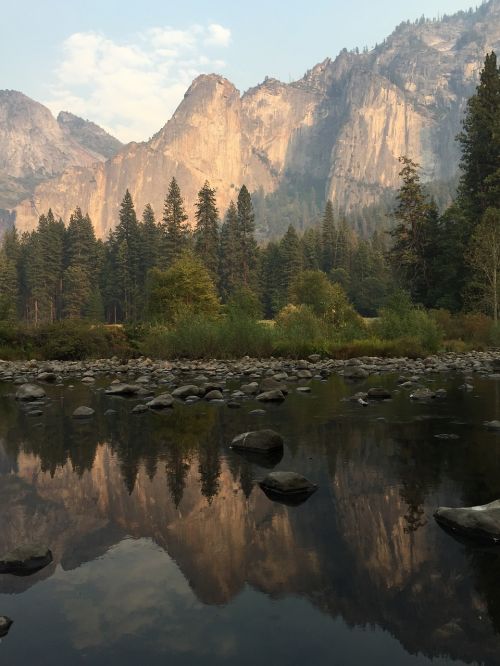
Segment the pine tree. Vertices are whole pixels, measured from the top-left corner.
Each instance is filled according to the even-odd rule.
[[[144,285],[149,270],[159,265],[160,256],[161,234],[161,230],[156,221],[154,211],[149,202],[144,209],[142,217],[142,224],[140,225],[141,245],[141,259],[142,275],[141,284]]]
[[[322,224],[322,229],[321,233],[322,245],[322,255],[321,266],[323,271],[328,274],[335,267],[335,249],[336,229],[333,210],[333,205],[330,199],[326,204]]]
[[[466,115],[463,124],[463,129],[458,138],[462,150],[461,169],[462,173],[459,188],[459,204],[468,218],[471,229],[480,222],[487,208],[497,206],[500,195],[500,73],[495,52],[491,52],[486,57],[479,84],[474,95],[468,100]]]
[[[415,300],[421,300],[426,291],[429,281],[429,267],[427,254],[429,217],[433,214],[429,203],[421,185],[419,173],[419,165],[406,157],[401,157],[400,161],[403,165],[400,175],[403,183],[397,195],[397,206],[393,213],[396,225],[390,233],[394,242],[389,254],[390,261],[404,288],[408,290]]]
[[[141,238],[139,226],[132,198],[130,193],[127,189],[121,204],[119,215],[119,222],[114,232],[113,239],[117,247],[116,257],[116,269],[120,287],[120,300],[124,321],[135,320],[138,316],[140,305],[141,265]]]
[[[164,234],[164,252],[163,267],[167,267],[181,255],[188,245],[189,232],[186,222],[188,217],[185,211],[183,200],[179,186],[175,178],[172,178],[164,204],[162,223]]]
[[[290,286],[292,282],[302,268],[302,261],[300,241],[294,227],[290,225],[286,233],[281,240],[280,245],[280,272],[279,270],[282,304],[282,308],[288,301],[288,294]]]
[[[240,249],[239,253],[241,276],[241,284],[248,287],[255,287],[256,283],[257,253],[257,244],[254,236],[255,230],[255,218],[251,196],[244,184],[239,191],[237,203],[238,225],[238,241]]]
[[[198,199],[195,205],[196,210],[195,214],[196,226],[194,233],[194,248],[196,253],[204,263],[208,269],[213,275],[217,274],[219,259],[219,229],[218,212],[216,204],[216,192],[206,181],[203,187],[198,194]]]
[[[224,223],[221,230],[219,268],[219,278],[220,292],[224,300],[237,288],[241,281],[240,255],[241,251],[241,247],[239,243],[238,226],[238,215],[236,207],[233,201],[231,201],[227,211]]]
[[[21,296],[21,287],[18,270],[20,255],[20,247],[17,233],[15,228],[5,233],[0,251],[0,321],[6,321],[10,323],[14,323],[18,320],[20,296]]]

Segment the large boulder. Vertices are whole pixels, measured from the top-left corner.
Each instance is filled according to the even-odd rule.
[[[446,528],[462,536],[489,542],[496,543],[500,543],[500,500],[496,500],[488,504],[470,507],[453,508],[447,507],[440,507],[435,511],[434,516],[437,522]]]
[[[35,401],[44,398],[46,394],[43,388],[35,384],[26,383],[19,386],[19,387],[16,393],[16,400],[24,401],[26,402]]]
[[[436,393],[428,388],[418,388],[410,395],[410,399],[417,401],[425,401],[433,399],[436,397]]]
[[[267,453],[276,450],[283,450],[283,438],[273,430],[267,429],[262,430],[246,432],[237,436],[232,440],[231,448],[237,450]]]
[[[47,566],[52,560],[52,554],[49,548],[44,545],[35,544],[21,546],[7,553],[0,557],[0,573],[11,573],[17,575],[29,575]]]
[[[266,377],[260,382],[259,389],[260,393],[268,392],[274,390],[278,390],[285,394],[288,392],[287,386],[280,381],[276,380],[274,377],[270,376],[271,377]]]
[[[388,390],[382,387],[373,387],[368,390],[367,395],[368,398],[374,400],[384,400],[389,399],[393,396]]]
[[[154,409],[163,409],[173,407],[174,399],[172,395],[168,393],[164,393],[157,396],[150,401],[146,403],[147,407]]]

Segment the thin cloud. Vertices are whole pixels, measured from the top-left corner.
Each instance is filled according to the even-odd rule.
[[[204,72],[223,69],[225,63],[216,52],[229,47],[232,31],[218,24],[210,24],[206,26],[194,25],[184,30],[169,27],[153,27],[141,34],[131,43],[118,43],[100,33],[86,32],[72,34],[62,43],[62,59],[55,72],[46,105],[55,113],[66,110],[95,121],[123,141],[139,141],[147,139],[164,125],[175,109],[193,78]]]

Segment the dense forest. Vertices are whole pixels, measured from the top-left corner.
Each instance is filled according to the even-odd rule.
[[[366,238],[335,211],[334,202],[328,201],[319,224],[300,233],[291,223],[280,239],[259,245],[256,240],[255,209],[262,205],[258,193],[254,201],[244,184],[221,222],[214,189],[207,181],[199,192],[191,226],[177,180],[171,179],[161,214],[147,205],[139,216],[129,191],[124,192],[116,227],[105,241],[96,239],[91,219],[77,207],[67,224],[50,211],[40,217],[37,230],[19,236],[15,229],[6,233],[0,253],[0,321],[12,325],[20,323],[34,327],[63,320],[84,320],[111,324],[144,322],[173,326],[189,312],[214,318],[237,308],[256,318],[283,320],[292,307],[309,309],[310,313],[335,328],[355,321],[361,326],[359,315],[372,318],[398,301],[415,310],[441,311],[440,321],[464,311],[483,313],[497,323],[500,258],[500,74],[495,53],[486,56],[478,88],[468,103],[461,134],[457,137],[462,154],[456,198],[443,212],[420,179],[419,166],[408,156],[401,156],[401,185],[389,223]],[[304,210],[318,214],[314,187],[303,202]],[[280,214],[284,221],[294,216],[285,207]],[[278,194],[273,215],[280,215]]]

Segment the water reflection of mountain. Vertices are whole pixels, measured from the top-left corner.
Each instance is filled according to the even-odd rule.
[[[498,470],[489,441],[474,441],[474,451],[466,443],[428,452],[436,421],[423,419],[416,425],[408,419],[391,426],[370,420],[353,423],[347,418],[318,419],[316,426],[298,428],[293,447],[293,464],[321,483],[320,491],[304,505],[292,509],[270,502],[253,482],[263,471],[223,448],[237,426],[213,409],[193,410],[188,421],[172,414],[151,423],[140,419],[110,425],[77,425],[61,418],[64,435],[51,443],[46,441],[47,428],[24,430],[11,420],[0,455],[3,473],[0,483],[0,549],[10,548],[23,536],[51,543],[57,563],[69,570],[97,557],[126,535],[152,538],[176,561],[198,598],[206,604],[228,604],[248,584],[274,598],[300,594],[332,617],[342,616],[349,625],[377,625],[389,630],[409,651],[495,663],[500,646],[500,595],[495,589],[500,560],[495,554],[463,549],[429,521],[434,505],[443,501],[459,501],[465,475],[470,473],[482,494],[492,493]],[[21,591],[38,579],[9,579],[9,592]],[[108,442],[99,441],[105,431]],[[36,576],[51,575],[49,569]]]

